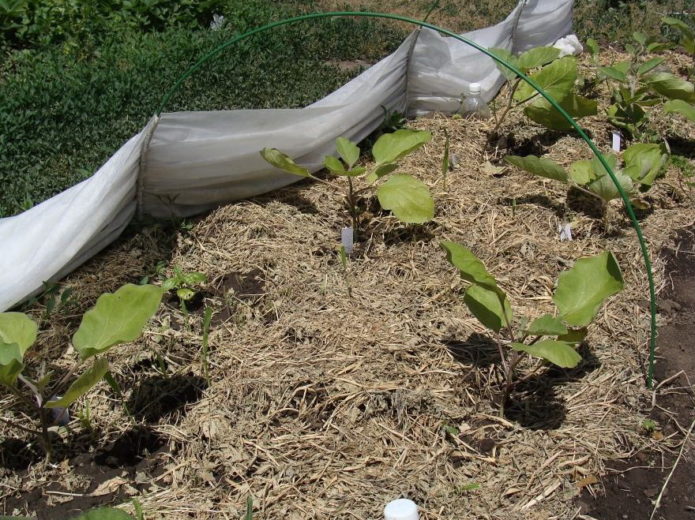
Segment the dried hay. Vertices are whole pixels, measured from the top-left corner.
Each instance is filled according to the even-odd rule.
[[[648,289],[637,240],[616,203],[608,230],[596,219],[566,203],[567,193],[559,184],[532,177],[501,163],[485,141],[489,124],[435,116],[414,122],[412,126],[433,131],[433,141],[404,162],[402,169],[429,183],[437,200],[436,221],[422,227],[405,226],[367,201],[371,214],[354,255],[345,271],[337,255],[340,228],[349,222],[340,195],[322,183],[302,183],[270,195],[222,207],[178,234],[170,254],[161,228],[128,238],[69,278],[85,307],[101,293],[151,272],[156,262],[169,254],[168,265],[208,274],[204,304],[215,310],[210,338],[210,379],[190,403],[166,415],[142,416],[167,443],[139,478],[147,518],[240,518],[248,495],[254,496],[257,518],[379,518],[385,502],[404,495],[421,505],[424,519],[562,519],[579,517],[572,500],[585,486],[595,493],[606,462],[649,448],[675,450],[678,438],[655,441],[641,434],[642,407],[652,399],[643,382],[648,336]],[[574,371],[553,371],[531,379],[506,417],[498,416],[495,348],[486,332],[467,311],[459,297],[463,284],[437,245],[446,238],[474,249],[510,296],[517,315],[535,317],[553,310],[551,297],[556,277],[579,257],[611,249],[622,267],[627,288],[606,305],[589,333],[584,364]],[[185,316],[172,304],[162,309],[142,340],[111,355],[119,379],[131,393],[144,378],[163,377],[156,366],[166,366],[164,377],[201,378],[201,311]],[[695,223],[695,209],[672,171],[649,193],[654,209],[641,220],[652,254],[658,288],[665,286],[663,264],[655,253],[670,243],[672,231]],[[591,155],[576,137],[556,136],[512,117],[501,133],[513,132],[517,145],[545,151],[564,164]],[[113,440],[133,425],[105,387],[89,397],[94,428]],[[24,477],[5,475],[8,492],[29,491],[70,474],[69,466],[38,464]],[[35,357],[55,359],[77,323],[78,310],[57,318],[40,339],[45,348]],[[446,128],[458,165],[444,179],[439,172]],[[608,126],[597,118],[584,122],[604,150],[609,146]],[[571,222],[575,241],[559,242],[557,226]],[[88,487],[77,481],[69,489],[77,494]]]

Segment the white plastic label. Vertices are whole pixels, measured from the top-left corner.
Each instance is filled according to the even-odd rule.
[[[341,230],[341,239],[342,245],[344,248],[347,255],[351,254],[353,250],[353,245],[354,235],[352,227],[346,227]]]
[[[560,241],[573,241],[572,235],[571,226],[568,222],[564,224],[558,225],[558,229],[560,237]]]
[[[619,152],[621,148],[621,137],[619,133],[617,132],[612,132],[612,149],[617,152]]]

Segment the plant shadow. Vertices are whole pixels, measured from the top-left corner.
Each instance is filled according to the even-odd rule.
[[[177,413],[185,414],[185,405],[198,401],[208,385],[204,378],[190,373],[185,375],[163,376],[151,376],[144,379],[132,393],[127,403],[128,408],[135,418],[149,423],[153,423]]]
[[[472,365],[480,368],[484,368],[501,363],[497,345],[492,339],[485,335],[477,333],[473,333],[464,342],[454,339],[450,339],[444,342],[449,352],[455,360],[465,365]]]
[[[600,362],[587,345],[583,343],[578,350],[583,359],[577,367],[570,369],[565,369],[552,365],[544,372],[534,376],[516,386],[505,406],[504,413],[506,418],[526,428],[533,430],[553,430],[561,427],[567,413],[566,404],[563,398],[557,394],[557,388],[569,382],[577,381],[600,366]]]
[[[534,194],[532,195],[527,195],[517,198],[507,197],[499,200],[499,203],[506,206],[517,206],[527,204],[532,204],[544,207],[552,211],[557,217],[562,218],[567,214],[567,207],[563,204],[558,203],[552,200],[547,196],[539,194]]]

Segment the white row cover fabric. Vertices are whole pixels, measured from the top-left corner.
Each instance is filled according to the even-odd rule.
[[[341,135],[358,142],[378,127],[386,110],[417,115],[432,111],[456,112],[470,82],[481,83],[484,100],[492,99],[504,80],[492,60],[473,48],[426,28],[411,34],[395,52],[325,98],[303,109],[249,110],[168,113],[152,119],[141,132],[129,140],[92,177],[17,216],[0,219],[0,243],[4,245],[0,261],[0,312],[8,309],[41,290],[45,282],[54,281],[69,273],[116,239],[137,212],[158,217],[192,216],[224,203],[254,196],[288,185],[299,179],[269,167],[258,154],[263,147],[277,147],[313,171],[320,169],[323,155],[335,153],[334,140]],[[500,47],[519,52],[535,46],[551,44],[571,31],[572,0],[522,0],[506,20],[495,26],[463,35],[486,47]]]

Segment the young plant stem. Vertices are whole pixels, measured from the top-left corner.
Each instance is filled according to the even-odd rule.
[[[497,121],[495,126],[492,131],[493,135],[497,133],[501,125],[505,119],[507,114],[513,107],[514,95],[522,79],[517,78],[515,82],[510,91],[507,105]]]
[[[349,190],[347,199],[349,205],[352,222],[352,226],[355,234],[357,234],[358,226],[358,219],[354,187],[352,177],[348,176],[348,180]]]

